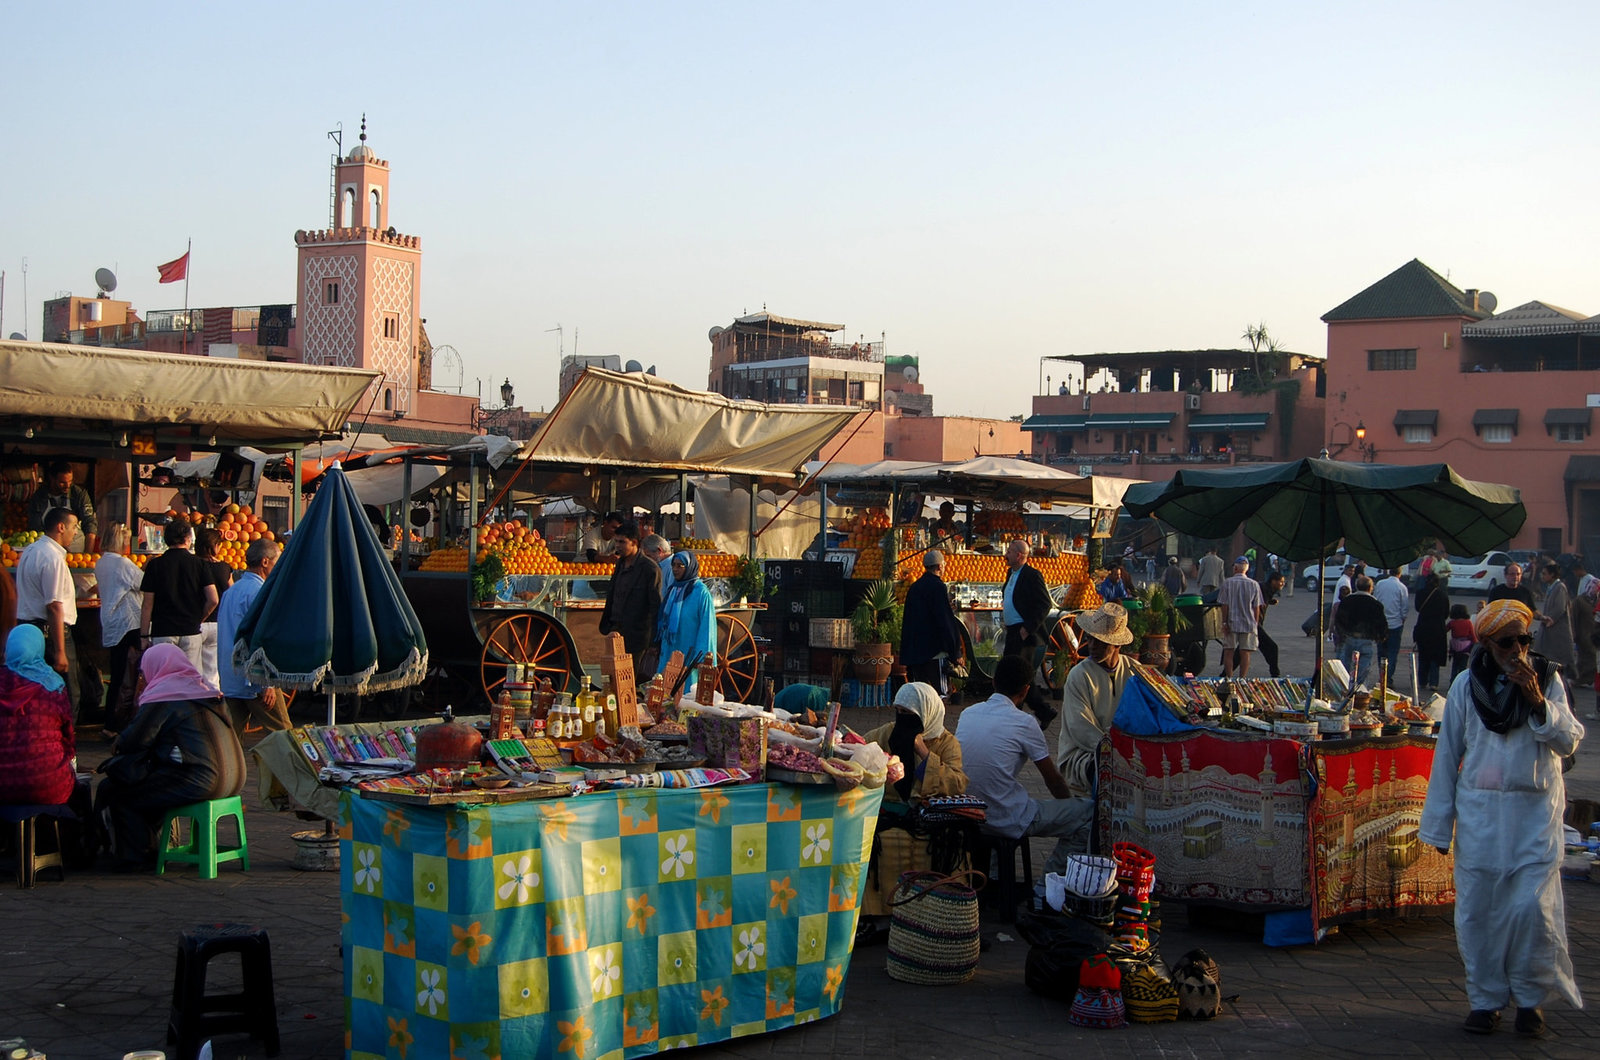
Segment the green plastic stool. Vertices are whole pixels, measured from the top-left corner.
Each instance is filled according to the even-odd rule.
[[[199,878],[208,880],[217,878],[219,863],[238,859],[244,872],[249,870],[248,848],[241,797],[235,796],[180,806],[166,812],[158,833],[161,840],[157,856],[156,873],[162,875],[168,862],[189,863],[197,866]],[[233,816],[237,824],[239,842],[236,847],[218,849],[217,826],[220,819]],[[190,838],[186,846],[172,846],[172,824],[178,817],[190,820]]]

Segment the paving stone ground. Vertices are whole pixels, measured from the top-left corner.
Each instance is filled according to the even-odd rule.
[[[1507,1030],[1483,1039],[1465,1035],[1461,968],[1448,915],[1347,926],[1318,945],[1275,949],[1261,944],[1258,918],[1227,916],[1166,903],[1161,951],[1169,960],[1202,945],[1221,963],[1224,993],[1240,995],[1215,1022],[1160,1024],[1097,1032],[1069,1026],[1066,1005],[1033,996],[1022,984],[1026,946],[1002,922],[984,921],[990,944],[974,981],[958,987],[928,988],[900,984],[886,976],[882,946],[858,951],[851,966],[844,1010],[834,1018],[776,1034],[701,1048],[701,1055],[724,1057],[841,1056],[922,1057],[1114,1056],[1169,1057],[1275,1056],[1590,1057],[1600,1020],[1556,1005],[1547,1010],[1550,1032],[1542,1041],[1521,1040]],[[298,1060],[340,1057],[343,1041],[338,875],[295,871],[291,835],[313,825],[252,806],[248,815],[252,868],[248,874],[226,865],[217,881],[200,882],[188,868],[163,877],[76,873],[60,884],[51,875],[32,891],[17,891],[9,862],[0,868],[0,1038],[17,1034],[55,1060],[100,1060],[163,1045],[178,931],[211,920],[259,923],[271,932],[282,1056]],[[1565,882],[1571,953],[1586,997],[1600,1002],[1600,883]],[[1268,627],[1283,646],[1286,673],[1310,673],[1313,644],[1297,628],[1312,606],[1304,590],[1271,610]],[[1600,738],[1590,735],[1568,780],[1569,798],[1600,799]],[[232,1035],[217,1040],[217,1059],[264,1056],[258,1042]],[[86,732],[81,752],[85,764],[105,757],[105,743]],[[1596,731],[1594,694],[1580,693],[1579,715]],[[861,728],[873,725],[875,713],[863,710],[848,720]],[[1033,859],[1038,866],[1049,851],[1041,841]]]

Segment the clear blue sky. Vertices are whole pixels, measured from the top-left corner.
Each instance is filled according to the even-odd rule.
[[[378,5],[18,4],[7,11],[0,264],[7,274],[4,331],[22,331],[22,259],[28,259],[28,334],[40,336],[40,301],[62,291],[92,296],[95,267],[114,265],[139,312],[182,305],[182,286],[157,287],[155,268],[194,241],[192,305],[293,302],[295,230],[327,225],[329,130],[342,121],[348,151],[365,110],[373,149],[392,164],[393,223],[424,240],[423,311],[432,338],[462,353],[468,391],[510,377],[526,405],[554,402],[560,322],[570,351],[636,358],[685,385],[706,386],[707,328],[757,310],[847,323],[850,337],[886,333],[891,353],[918,354],[938,412],[1002,416],[1025,411],[1044,354],[1238,345],[1245,325],[1262,320],[1291,350],[1324,352],[1322,313],[1413,257],[1512,306],[1535,298],[1600,313],[1594,263],[1600,89],[1592,57],[1600,4],[1554,2],[1527,7],[1465,3],[836,4]]]

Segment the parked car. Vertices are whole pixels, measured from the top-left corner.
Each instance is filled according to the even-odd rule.
[[[1514,561],[1505,551],[1493,551],[1478,556],[1470,557],[1451,557],[1452,570],[1449,579],[1448,589],[1486,593],[1505,582],[1505,567]]]
[[[1319,584],[1325,584],[1330,591],[1342,575],[1345,567],[1351,562],[1364,567],[1362,561],[1350,558],[1344,553],[1338,553],[1324,560],[1320,572],[1317,564],[1307,564],[1300,574],[1300,583],[1309,591],[1317,591]]]

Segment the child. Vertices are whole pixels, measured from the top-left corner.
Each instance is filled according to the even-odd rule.
[[[1470,652],[1475,642],[1473,623],[1464,604],[1453,604],[1450,610],[1447,627],[1452,665],[1451,676],[1452,682],[1466,667]]]

